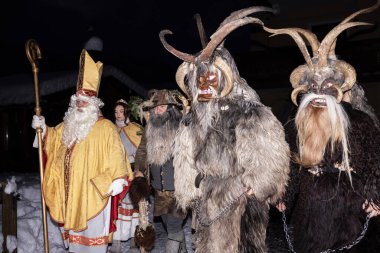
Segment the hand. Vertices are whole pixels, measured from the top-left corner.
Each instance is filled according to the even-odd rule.
[[[31,125],[33,129],[41,128],[43,131],[44,133],[46,128],[45,118],[42,116],[40,116],[34,115],[32,120],[32,124]]]
[[[276,207],[280,212],[284,212],[286,210],[286,206],[284,202],[280,201],[279,202],[276,206]]]
[[[254,196],[254,192],[252,188],[248,187],[245,189],[245,193],[249,196],[247,197],[253,197]]]
[[[107,193],[111,195],[111,196],[115,196],[119,194],[123,191],[123,187],[124,185],[128,186],[128,182],[124,179],[117,179],[115,180],[114,180],[110,186],[110,187]]]
[[[380,215],[380,208],[375,204],[371,201],[372,202],[368,202],[366,199],[362,206],[363,210],[367,213],[368,217],[372,218],[373,217]]]

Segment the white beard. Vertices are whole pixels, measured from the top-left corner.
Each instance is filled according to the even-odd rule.
[[[64,121],[64,127],[62,140],[65,145],[70,148],[73,144],[78,143],[85,139],[95,123],[98,119],[99,112],[99,108],[96,104],[89,102],[88,106],[81,108],[81,111],[79,111],[76,105],[76,98],[71,98],[70,106],[68,110],[65,114]]]
[[[327,132],[330,143],[332,153],[336,144],[342,145],[342,166],[348,173],[351,179],[351,176],[349,170],[349,152],[350,154],[348,135],[350,126],[350,122],[348,116],[345,111],[342,105],[336,103],[336,99],[334,97],[327,95],[319,95],[312,93],[304,95],[295,118],[298,130],[304,128],[299,126],[304,124],[303,120],[305,119],[305,110],[313,99],[318,98],[325,99],[327,113],[328,123],[325,127]],[[299,130],[298,143],[299,146],[301,159],[302,159],[303,153],[304,140],[301,136],[305,134],[300,132]],[[325,151],[325,146],[322,151],[322,156]],[[313,123],[311,122],[305,122],[308,123]]]

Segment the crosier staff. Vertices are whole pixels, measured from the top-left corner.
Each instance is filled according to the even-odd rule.
[[[35,104],[35,112],[38,117],[41,116],[41,110],[39,97],[38,74],[39,69],[38,68],[38,60],[41,59],[41,52],[39,47],[36,41],[30,38],[25,45],[26,54],[31,64],[34,77]],[[43,131],[41,127],[37,127],[36,132],[38,140],[39,169],[40,171],[41,196],[43,222],[44,234],[44,252],[47,253],[49,252],[48,235],[47,225],[46,206],[44,198],[42,192],[43,179],[44,171],[43,152],[42,147],[42,131]]]

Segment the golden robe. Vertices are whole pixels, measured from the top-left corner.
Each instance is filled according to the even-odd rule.
[[[121,129],[129,140],[135,147],[137,149],[141,141],[142,134],[143,130],[141,126],[139,124],[132,122],[129,123]]]
[[[43,187],[43,195],[51,216],[53,220],[64,225],[65,230],[81,231],[87,229],[87,221],[98,215],[105,207],[110,196],[107,192],[113,180],[120,178],[124,178],[132,173],[129,162],[126,157],[125,152],[115,125],[110,121],[106,119],[100,119],[94,125],[85,139],[73,146],[71,154],[68,151],[67,147],[63,144],[62,139],[64,124],[62,123],[53,128],[48,127],[44,140],[44,150],[47,155],[47,161],[44,178]],[[69,156],[67,160],[69,170],[66,170],[66,186],[65,183],[65,156]]]

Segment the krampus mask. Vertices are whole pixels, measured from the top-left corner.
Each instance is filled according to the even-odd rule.
[[[352,27],[364,25],[370,25],[369,23],[359,22],[350,22],[356,17],[361,14],[370,12],[376,9],[379,5],[379,0],[374,6],[355,12],[345,19],[328,33],[320,43],[315,34],[307,30],[296,28],[272,29],[264,27],[265,30],[275,35],[282,34],[288,34],[294,39],[302,53],[306,63],[296,68],[292,73],[290,77],[290,81],[294,89],[291,95],[291,98],[294,104],[298,105],[297,100],[298,93],[313,93],[321,95],[329,95],[335,97],[337,104],[341,102],[344,97],[346,102],[351,102],[352,96],[351,91],[356,83],[356,71],[351,65],[344,61],[337,59],[335,52],[335,48],[338,35],[347,29]],[[326,101],[322,98],[315,98],[310,103],[315,107],[322,107],[326,106]],[[311,57],[306,46],[305,42],[301,36],[305,37],[311,47],[313,56]]]
[[[264,7],[251,7],[233,13],[223,21],[215,33],[211,36],[211,40],[206,44],[204,37],[202,39],[202,32],[200,32],[202,43],[204,47],[200,53],[196,55],[187,54],[179,51],[167,43],[165,39],[165,35],[173,33],[167,29],[160,32],[160,39],[165,48],[174,55],[184,61],[179,67],[176,73],[176,81],[183,92],[191,97],[193,101],[204,102],[224,97],[232,91],[238,72],[234,62],[231,56],[223,46],[223,42],[226,36],[237,28],[247,24],[252,23],[264,25],[259,19],[246,16],[253,13],[266,11],[273,12],[272,9]],[[196,82],[188,82],[192,84],[196,83],[196,87],[188,87],[185,80],[196,77]],[[198,29],[200,23],[198,20]],[[191,73],[191,77],[187,76]]]

